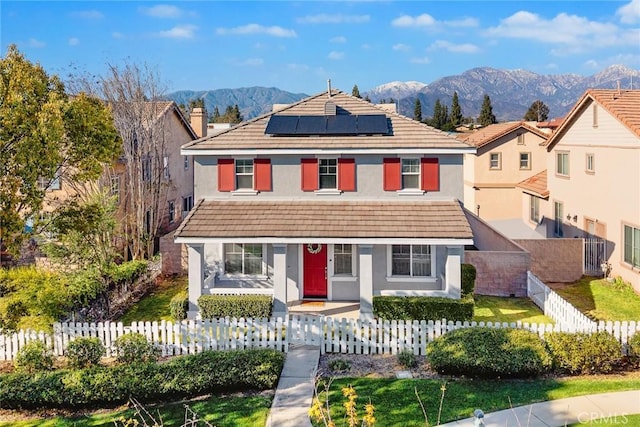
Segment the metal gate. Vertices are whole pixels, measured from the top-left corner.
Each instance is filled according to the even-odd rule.
[[[583,271],[585,275],[594,276],[604,275],[603,274],[602,264],[606,259],[606,242],[604,239],[596,238],[584,238],[584,256]]]

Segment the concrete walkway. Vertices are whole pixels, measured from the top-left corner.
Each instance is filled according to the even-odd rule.
[[[285,362],[275,394],[267,421],[266,427],[311,427],[308,412],[313,398],[315,373],[317,369],[320,355],[320,347],[306,346],[298,346],[290,349],[286,356]]]

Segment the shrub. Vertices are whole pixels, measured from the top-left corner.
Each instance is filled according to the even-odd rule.
[[[628,344],[629,354],[630,356],[640,360],[640,332],[638,332],[628,339]]]
[[[476,377],[533,377],[546,372],[551,368],[552,359],[542,340],[535,333],[525,330],[506,328],[471,327],[451,331],[436,339],[427,346],[427,358],[432,368],[441,373],[457,375],[466,375]]]
[[[346,371],[350,369],[350,364],[347,360],[343,359],[333,359],[328,362],[328,367],[333,371]]]
[[[188,306],[188,295],[186,291],[182,291],[175,295],[171,300],[169,304],[169,310],[171,315],[173,319],[178,321],[183,320],[187,318]]]
[[[461,264],[461,292],[462,296],[473,295],[475,286],[476,274],[476,269],[473,265],[469,264]]]
[[[417,362],[416,357],[411,350],[403,350],[397,354],[397,358],[399,363],[403,366],[407,368],[414,368],[417,364]]]
[[[622,347],[615,337],[603,330],[592,334],[584,333],[552,332],[545,335],[545,340],[553,358],[554,366],[558,371],[573,374],[594,374],[611,372],[622,359]]]
[[[140,277],[143,273],[147,271],[148,265],[148,261],[144,260],[133,260],[131,261],[125,262],[119,265],[113,265],[109,270],[107,274],[110,281],[115,284],[119,285],[127,283],[130,284]]]
[[[14,363],[15,370],[19,372],[32,373],[42,371],[50,370],[53,368],[54,358],[52,351],[41,340],[36,340],[28,343],[18,351]]]
[[[472,319],[474,312],[474,302],[473,298],[469,296],[461,299],[456,299],[441,297],[407,297],[385,296],[373,296],[373,308],[374,316],[381,319],[400,320],[439,320],[445,318],[452,321],[463,321]]]
[[[149,343],[144,335],[137,333],[130,333],[117,338],[115,342],[115,349],[117,354],[116,361],[122,363],[142,363],[151,361],[155,361],[159,358],[160,352],[158,348],[151,343]]]
[[[203,295],[198,300],[198,304],[202,318],[206,319],[230,317],[233,318],[267,318],[271,316],[273,303],[271,296],[265,295]]]
[[[69,361],[69,365],[73,368],[83,368],[98,365],[102,356],[105,354],[105,348],[100,339],[96,337],[80,337],[70,342],[66,349],[66,355]]]

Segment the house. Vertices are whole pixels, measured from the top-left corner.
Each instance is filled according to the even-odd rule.
[[[197,301],[202,294],[223,293],[266,293],[274,296],[274,315],[286,314],[289,305],[302,300],[359,302],[361,317],[372,316],[372,295],[436,295],[456,298],[460,296],[460,265],[463,261],[465,245],[473,244],[472,234],[460,201],[463,196],[463,155],[475,153],[474,148],[440,131],[340,91],[330,89],[286,107],[184,145],[181,152],[194,158],[194,188],[197,204],[175,233],[175,242],[187,244],[189,268],[189,317],[197,316]]]
[[[464,163],[465,185],[464,203],[466,207],[484,220],[492,223],[497,220],[520,219],[522,215],[521,210],[521,191],[516,188],[517,184],[534,173],[540,172],[546,168],[546,152],[545,145],[549,134],[527,122],[518,121],[493,124],[473,132],[458,135],[459,139],[477,148],[476,154],[467,154]]]
[[[601,273],[601,263],[607,261],[611,266],[611,275],[620,277],[629,282],[640,292],[640,90],[621,90],[589,89],[577,102],[560,126],[548,140],[546,148],[549,154],[545,173],[528,178],[519,185],[523,193],[524,221],[547,237],[585,238],[585,272],[592,274]]]

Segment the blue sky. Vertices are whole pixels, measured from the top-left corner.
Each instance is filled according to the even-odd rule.
[[[349,91],[356,83],[362,92],[392,81],[418,81],[426,83],[476,67],[485,66],[504,69],[525,69],[542,74],[575,73],[589,76],[611,64],[622,64],[640,70],[640,0],[574,1],[296,1],[181,1],[177,2],[89,1],[1,1],[0,5],[0,45],[4,55],[9,44],[15,43],[30,61],[41,63],[48,72],[64,76],[74,69],[100,74],[105,72],[107,64],[119,64],[126,60],[155,67],[169,91],[185,89],[197,90],[263,86],[313,94],[326,90],[326,80],[331,78],[333,87]]]

